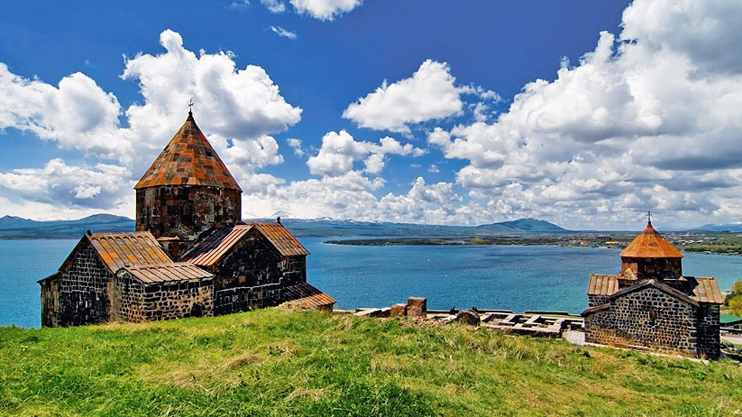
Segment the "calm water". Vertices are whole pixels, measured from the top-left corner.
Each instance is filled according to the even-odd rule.
[[[337,308],[346,309],[360,307],[385,306],[404,301],[410,295],[427,297],[429,309],[467,308],[472,307],[514,310],[558,310],[579,313],[587,306],[586,285],[590,273],[616,273],[620,267],[619,250],[536,246],[440,246],[372,247],[340,246],[323,244],[324,238],[301,238],[302,243],[313,253],[307,258],[308,281],[338,300]],[[25,241],[0,241],[0,326],[38,327],[40,322],[40,296],[37,281],[56,271],[78,240],[29,240]],[[722,290],[728,290],[737,279],[742,279],[742,257],[699,254],[685,254],[683,267],[685,275],[716,276]]]

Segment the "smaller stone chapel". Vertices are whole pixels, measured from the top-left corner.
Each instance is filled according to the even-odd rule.
[[[619,274],[611,275],[591,274],[588,285],[588,308],[583,312],[586,342],[622,347],[637,348],[666,353],[677,353],[695,357],[720,358],[719,318],[720,308],[724,301],[715,277],[695,277],[682,275],[682,254],[653,228],[650,216],[646,228],[621,253],[621,270]]]
[[[136,185],[136,231],[121,233],[86,233],[55,273],[41,280],[42,326],[49,327],[80,325],[116,321],[145,321],[226,314],[291,302],[305,307],[331,311],[336,300],[307,283],[306,262],[307,250],[278,220],[274,223],[246,223],[241,220],[241,189],[197,125],[190,110],[187,119]]]

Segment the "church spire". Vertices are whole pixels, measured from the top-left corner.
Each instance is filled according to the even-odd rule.
[[[242,191],[236,181],[197,125],[190,109],[192,101],[189,105],[188,118],[178,131],[134,187],[136,189],[159,186],[203,186]]]
[[[151,231],[157,237],[174,237],[191,241],[202,232],[213,227],[237,224],[241,218],[241,189],[227,168],[195,122],[190,101],[188,116],[184,123],[134,187],[136,191],[136,231]]]

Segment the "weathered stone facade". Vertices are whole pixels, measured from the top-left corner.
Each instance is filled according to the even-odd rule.
[[[700,303],[697,313],[698,331],[697,339],[698,351],[698,355],[716,359],[720,357],[721,353],[720,328],[720,304],[704,303]]]
[[[109,299],[107,295],[107,285],[113,275],[101,261],[92,247],[81,242],[73,251],[58,273],[48,279],[46,283],[42,284],[42,304],[44,308],[42,316],[42,325],[47,327],[58,326],[70,326],[84,324],[105,322],[109,320]]]
[[[591,275],[588,287],[588,309],[583,312],[586,342],[702,357],[715,358],[720,357],[719,320],[719,306],[723,301],[715,278],[682,276],[682,255],[653,229],[650,222],[644,232],[633,241],[621,254],[622,264],[621,273],[616,275]]]
[[[213,310],[213,280],[211,274],[189,264],[176,264],[170,260],[150,233],[134,233],[90,234],[84,236],[61,267],[58,272],[40,281],[42,296],[42,327],[68,326],[99,323],[115,320],[131,321],[156,320],[191,316],[195,310],[200,315],[211,315]],[[158,271],[154,277],[151,271]]]
[[[123,268],[116,275],[115,279],[110,282],[110,296],[113,305],[111,319],[117,321],[127,321],[132,322],[162,320],[195,316],[212,316],[214,295],[212,279],[171,281],[151,283],[144,283]]]
[[[136,190],[136,231],[149,231],[156,237],[174,235],[186,235],[178,237],[191,237],[195,238],[201,233],[215,226],[234,225],[239,221],[241,213],[241,191],[232,189],[220,189],[212,187],[190,186],[160,186],[144,188]]]
[[[588,342],[628,347],[634,346],[651,347],[655,350],[667,352],[678,352],[695,356],[698,352],[697,338],[698,330],[695,318],[698,312],[698,306],[662,291],[652,285],[642,289],[631,292],[610,302],[609,307],[588,316],[584,339]]]
[[[192,252],[186,253],[184,259],[214,274],[214,290],[215,294],[214,313],[218,315],[277,305],[290,299],[284,292],[287,288],[300,284],[306,283],[306,256],[305,252],[292,256],[283,255],[278,248],[260,229],[269,225],[257,225],[253,227],[247,225],[232,229],[224,229],[215,231],[214,239],[223,242],[228,242],[228,247],[223,248],[223,255],[209,261],[202,260],[204,248],[197,245]],[[229,240],[224,233],[229,233],[234,237]],[[210,247],[212,243],[206,243],[204,247]]]
[[[608,303],[608,296],[590,296],[589,294],[588,299],[588,308],[590,308],[602,305]]]
[[[247,225],[241,223],[241,189],[200,130],[190,112],[187,120],[136,185],[136,232],[100,234],[87,233],[56,273],[40,281],[42,305],[42,325],[46,327],[66,326],[116,321],[143,321],[223,314],[276,305],[289,301],[298,301],[307,306],[331,311],[335,300],[306,283],[306,257],[309,253],[293,235],[280,224],[258,223]],[[173,262],[175,258],[186,262]]]
[[[59,273],[57,272],[39,281],[41,288],[41,322],[43,327],[58,327],[59,325],[58,319],[60,310],[61,309],[58,283]]]
[[[645,259],[629,257],[622,257],[622,267],[621,274],[625,275],[627,270],[631,271],[636,280],[651,279],[675,279],[682,276],[682,262],[681,258],[669,258]]]
[[[187,120],[176,133],[135,186],[136,194],[136,231],[149,231],[157,238],[165,236],[194,240],[203,232],[215,227],[237,224],[241,218],[241,189],[197,125],[190,111]]]

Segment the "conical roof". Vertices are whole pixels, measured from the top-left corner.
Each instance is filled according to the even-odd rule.
[[[650,220],[644,231],[640,234],[621,252],[620,256],[630,258],[682,258],[683,256],[673,245],[659,234],[653,227]]]
[[[171,140],[141,178],[134,188],[138,189],[159,186],[205,186],[242,191],[238,184],[196,124],[191,111],[189,111],[188,118]]]

